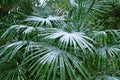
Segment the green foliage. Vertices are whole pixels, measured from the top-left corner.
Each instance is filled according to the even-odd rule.
[[[2,0],[0,6],[1,15],[0,24],[1,33],[0,42],[0,80],[119,80],[120,78],[120,39],[119,18],[119,8],[120,4],[118,4],[119,0],[61,0],[45,0],[44,4],[42,4],[37,0],[12,0],[10,1],[6,0]],[[4,9],[6,4],[12,7],[7,10],[7,14],[4,15]],[[117,28],[116,26],[117,23]]]

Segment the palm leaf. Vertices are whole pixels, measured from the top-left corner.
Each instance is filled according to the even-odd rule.
[[[51,26],[52,28],[53,24],[53,23],[58,26],[59,25],[61,24],[59,23],[65,20],[64,16],[49,16],[46,18],[42,18],[35,16],[30,16],[26,19],[24,20],[30,22],[35,22],[40,23],[42,27],[45,25]]]
[[[13,59],[16,55],[21,49],[22,47],[23,49],[23,46],[27,44],[27,41],[17,41],[19,42],[10,43],[12,44],[7,44],[1,47],[0,50],[0,57],[3,58],[4,58],[4,60],[8,61]]]
[[[115,56],[119,56],[120,49],[118,48],[120,47],[115,46],[105,47],[107,46],[100,48],[97,49],[98,53],[104,57],[109,57],[107,56],[111,57]]]
[[[119,29],[117,30],[106,30],[106,34],[107,32],[113,40],[117,42],[120,38],[119,34],[120,36],[120,30]]]
[[[85,33],[79,32],[73,32],[69,33],[62,30],[56,29],[48,29],[47,31],[49,32],[46,33],[44,32],[39,35],[40,39],[41,38],[41,36],[44,41],[48,41],[49,43],[49,40],[58,40],[58,45],[64,49],[66,50],[67,49],[70,47],[73,47],[75,51],[76,50],[79,48],[84,52],[85,52],[87,48],[90,52],[94,52],[95,49],[91,42],[94,42],[92,39],[85,35]]]
[[[0,38],[3,39],[8,38],[9,39],[13,38],[12,39],[16,37],[17,38],[22,37],[20,36],[24,36],[23,39],[24,39],[29,35],[33,35],[39,31],[44,30],[43,28],[39,27],[35,27],[22,25],[14,25],[12,26],[5,31],[4,33]]]
[[[88,76],[84,68],[81,63],[76,57],[71,54],[60,50],[56,48],[51,46],[52,47],[48,47],[48,46],[44,48],[43,46],[43,49],[37,47],[38,50],[37,50],[28,56],[25,60],[22,65],[26,65],[25,64],[29,66],[27,67],[29,72],[31,72],[30,78],[31,77],[34,75],[36,75],[35,79],[36,78],[37,80],[37,78],[45,80],[51,80],[49,79],[56,80],[56,78],[61,78],[59,79],[65,80],[69,78],[71,80],[75,79],[76,80],[77,78],[76,69],[78,74],[79,72],[79,76],[80,74],[87,80],[88,80]],[[40,76],[42,77],[39,77]]]
[[[107,39],[108,37],[106,32],[104,31],[95,31],[94,34],[93,39],[99,43],[99,44],[103,45],[107,45]]]

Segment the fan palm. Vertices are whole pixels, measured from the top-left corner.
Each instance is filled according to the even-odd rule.
[[[67,2],[63,0],[59,3],[58,4],[59,0],[45,0],[46,4],[43,6],[35,2],[40,2],[38,1],[32,2],[32,4],[36,4],[33,7],[34,11],[32,15],[28,15],[25,20],[23,20],[18,24],[12,25],[4,32],[0,38],[0,40],[5,40],[6,38],[6,44],[0,46],[0,80],[98,80],[102,79],[107,80],[115,80],[119,79],[120,75],[120,68],[119,64],[120,58],[119,52],[120,54],[120,35],[120,30],[116,30],[105,28],[103,28],[93,21],[96,19],[96,15],[93,13],[97,11],[101,11],[100,7],[101,1],[92,0],[70,0],[69,3],[64,3]],[[42,11],[42,9],[44,9],[48,11],[52,11],[52,13],[48,12],[44,14],[44,12],[40,14],[34,14],[39,12],[36,11]],[[101,2],[105,4],[107,0],[103,1]],[[97,13],[96,13],[98,15],[102,15]],[[54,4],[51,2],[55,2]],[[62,2],[63,5],[61,5]]]

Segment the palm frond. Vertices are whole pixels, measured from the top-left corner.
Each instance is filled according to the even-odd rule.
[[[97,49],[98,53],[99,54],[106,58],[106,57],[110,56],[108,57],[119,56],[120,48],[116,46],[112,45],[114,46],[106,47],[107,46],[100,48]]]
[[[19,51],[19,49],[20,51],[22,47],[27,44],[27,41],[17,41],[19,42],[10,43],[12,44],[7,44],[1,47],[0,48],[0,55],[1,59],[4,58],[4,60],[8,61],[13,59]]]
[[[95,31],[94,34],[93,39],[99,43],[99,44],[103,45],[107,45],[107,39],[108,37],[106,32],[104,31]]]
[[[73,55],[64,51],[63,51],[51,46],[52,47],[48,47],[48,46],[42,49],[37,47],[38,50],[35,51],[26,58],[22,65],[25,64],[29,66],[27,66],[28,72],[31,72],[30,76],[31,78],[34,74],[35,75],[35,79],[36,79],[40,78],[38,79],[48,80],[52,79],[53,80],[60,79],[64,80],[68,79],[73,80],[73,79],[77,80],[77,75],[78,75],[82,74],[80,75],[82,76],[87,80],[88,80],[88,76],[89,76],[79,60]],[[76,74],[77,73],[79,74]]]
[[[92,46],[92,42],[94,42],[92,39],[85,35],[85,33],[79,32],[73,32],[69,33],[62,30],[56,29],[47,29],[50,31],[46,33],[47,32],[44,32],[38,36],[43,38],[41,39],[44,39],[44,41],[55,40],[57,40],[59,46],[66,50],[67,49],[71,47],[75,48],[73,49],[76,50],[80,48],[84,53],[87,49],[91,52],[94,52],[95,49],[93,45]]]
[[[27,35],[34,33],[32,32],[37,33],[37,31],[40,31],[44,29],[40,27],[35,27],[22,25],[14,25],[12,26],[6,30],[2,36],[0,37],[1,39],[10,38],[8,39],[12,38],[17,37],[19,36],[20,38],[20,34],[22,36],[23,34],[26,38]]]
[[[119,29],[117,30],[106,30],[106,34],[107,32],[113,40],[117,42],[118,39],[119,41],[120,37],[119,34],[120,36],[120,30]]]
[[[41,24],[42,27],[45,25],[51,26],[52,28],[53,23],[58,26],[59,25],[61,24],[59,23],[65,20],[64,16],[49,16],[46,18],[42,18],[35,16],[30,16],[26,19],[25,20],[25,21],[32,22],[36,22],[40,24]]]
[[[93,39],[97,42],[99,42],[97,43],[101,45],[101,46],[109,44],[109,42],[110,42],[113,41],[111,42],[115,41],[118,42],[116,41],[120,39],[120,35],[119,37],[120,33],[119,30],[106,30],[104,31],[94,31],[93,35]]]

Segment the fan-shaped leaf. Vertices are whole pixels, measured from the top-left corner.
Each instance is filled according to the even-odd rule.
[[[85,69],[84,68],[81,63],[76,57],[71,54],[60,50],[56,48],[51,46],[52,47],[48,47],[41,49],[41,48],[29,55],[25,60],[23,64],[31,63],[28,66],[28,71],[32,72],[31,73],[30,77],[31,76],[36,75],[36,78],[39,78],[41,76],[42,79],[44,80],[48,80],[53,79],[51,80],[56,80],[56,76],[59,75],[61,76],[57,78],[59,78],[63,80],[69,79],[68,78],[68,76],[70,80],[77,79],[77,77],[76,70],[78,70],[78,73],[82,75],[87,80],[88,76],[85,70],[85,72],[84,71]],[[61,72],[60,73],[60,74],[57,73]],[[74,67],[76,68],[75,70]],[[42,71],[42,75],[41,73]]]
[[[70,33],[60,30],[55,29],[57,30],[53,29],[55,30],[51,29],[49,32],[40,34],[40,37],[43,36],[43,39],[46,40],[52,40],[50,39],[54,40],[58,40],[59,43],[58,44],[62,47],[66,49],[70,48],[68,47],[73,47],[75,51],[76,49],[77,51],[78,47],[82,49],[83,53],[84,52],[88,49],[90,52],[94,52],[95,48],[94,47],[89,41],[94,42],[93,40],[85,35],[85,33],[78,32],[74,32]]]
[[[120,49],[119,48],[115,46],[110,46],[112,47],[106,47],[98,48],[98,53],[104,57],[111,56],[109,57],[118,56],[118,54],[120,51]]]
[[[26,19],[25,20],[25,21],[29,21],[36,22],[40,23],[42,27],[44,24],[51,26],[52,28],[52,24],[55,23],[56,25],[60,25],[59,24],[60,21],[64,21],[65,20],[64,16],[50,16],[46,18],[42,18],[35,16],[30,16]]]

